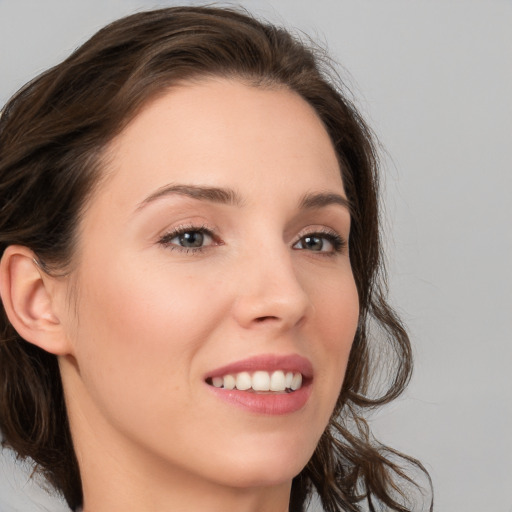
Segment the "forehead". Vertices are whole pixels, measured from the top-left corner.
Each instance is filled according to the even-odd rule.
[[[272,188],[285,185],[292,195],[295,186],[302,195],[305,189],[335,189],[341,193],[343,189],[338,162],[331,142],[322,122],[312,107],[297,94],[284,87],[268,88],[256,87],[236,81],[210,79],[199,83],[186,83],[171,89],[150,102],[127,126],[109,147],[108,158],[111,178],[104,188],[110,189],[110,195],[117,192],[133,205],[142,200],[144,195],[170,183],[190,183],[234,188],[243,195],[270,192]]]

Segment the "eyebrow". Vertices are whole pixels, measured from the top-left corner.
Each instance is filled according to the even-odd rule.
[[[352,206],[350,201],[345,197],[339,194],[335,193],[310,193],[305,195],[304,195],[302,199],[299,204],[299,209],[313,209],[325,207],[331,205],[339,205],[347,209],[351,214],[352,210]]]
[[[184,196],[200,200],[204,200],[215,203],[241,206],[243,202],[241,197],[233,189],[214,187],[203,187],[205,186],[171,184],[163,187],[157,190],[146,198],[138,205],[137,210],[141,209],[148,204],[162,197],[175,194]]]
[[[195,185],[171,184],[160,188],[146,198],[137,206],[136,210],[139,210],[148,204],[158,199],[166,196],[175,194],[184,196],[199,200],[203,200],[215,203],[242,206],[244,201],[240,195],[232,189],[228,188],[199,186]],[[336,193],[308,193],[303,196],[299,203],[299,209],[317,209],[332,205],[339,205],[347,209],[350,213],[352,210],[350,201],[345,197]]]

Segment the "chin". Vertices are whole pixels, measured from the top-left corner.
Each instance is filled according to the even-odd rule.
[[[225,458],[223,464],[224,468],[222,472],[233,487],[245,488],[275,486],[289,482],[300,473],[312,456],[316,445],[291,439],[287,442],[281,442],[279,446],[274,446],[270,443],[261,442],[250,449],[230,451],[232,455]]]
[[[231,479],[227,482],[231,486],[236,488],[245,489],[261,487],[274,487],[290,483],[294,477],[298,475],[303,468],[304,464],[297,465],[276,463],[272,459],[263,468],[247,468],[249,467],[236,468]]]

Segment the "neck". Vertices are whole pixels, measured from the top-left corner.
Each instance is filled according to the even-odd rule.
[[[195,481],[191,479],[167,480],[167,486],[157,485],[153,481],[151,487],[144,487],[141,483],[148,480],[147,475],[137,475],[132,472],[129,482],[122,474],[114,478],[111,474],[100,482],[96,479],[89,479],[84,484],[84,507],[83,512],[109,512],[113,510],[123,510],[123,512],[150,512],[161,511],[186,512],[202,512],[206,510],[210,512],[288,512],[290,486],[286,485],[261,488],[242,489],[230,488],[212,483]]]

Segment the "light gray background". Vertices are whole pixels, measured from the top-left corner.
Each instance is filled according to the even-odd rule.
[[[512,388],[510,370],[512,359],[512,192],[512,0],[281,0],[277,1],[253,0],[239,3],[273,21],[299,28],[328,45],[332,55],[351,73],[344,72],[363,111],[385,147],[387,238],[392,300],[409,326],[416,353],[416,373],[408,390],[402,399],[375,415],[373,429],[383,441],[422,460],[431,473],[435,487],[437,512],[512,512]],[[137,10],[172,4],[135,0],[0,0],[0,104],[26,81],[64,57],[108,21]],[[12,471],[8,453],[0,465],[0,510],[45,510],[25,503],[33,492],[25,477]],[[62,510],[47,502],[47,510]],[[36,499],[43,504],[45,493],[41,493]]]

